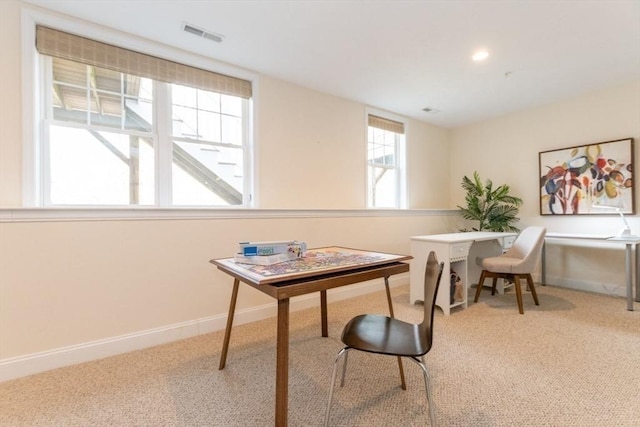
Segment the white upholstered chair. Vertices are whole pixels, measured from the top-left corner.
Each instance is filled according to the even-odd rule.
[[[492,295],[495,294],[497,279],[500,278],[514,281],[517,301],[520,314],[524,314],[520,278],[526,279],[529,288],[536,305],[540,305],[538,299],[531,274],[534,270],[541,255],[546,229],[538,226],[531,226],[524,229],[518,236],[509,250],[504,254],[499,256],[486,258],[482,260],[482,270],[475,296],[474,302],[478,302],[485,278],[493,278],[492,289]]]

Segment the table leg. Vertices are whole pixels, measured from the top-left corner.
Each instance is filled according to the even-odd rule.
[[[636,254],[636,302],[640,302],[640,245],[635,245],[635,247],[634,251]]]
[[[394,318],[393,306],[390,291],[388,276],[384,277],[386,294],[389,308],[390,316],[392,318]],[[407,390],[406,385],[403,367],[402,358],[398,355],[398,365],[400,374],[401,382],[401,386],[403,390]]]
[[[320,291],[321,303],[321,323],[322,337],[328,337],[328,331],[327,308],[327,291],[325,290]]]
[[[627,311],[634,311],[633,302],[633,294],[632,271],[631,265],[632,261],[632,244],[626,244],[625,255],[625,265],[627,300]]]
[[[278,427],[286,427],[288,414],[288,363],[289,341],[289,298],[278,300],[277,339],[276,374],[276,390],[275,425]]]
[[[543,243],[541,253],[541,285],[545,286],[547,282],[546,281],[546,243],[544,240]]]
[[[238,293],[239,283],[239,279],[234,279],[232,294],[230,304],[227,321],[225,333],[219,367],[219,370],[222,370],[225,366],[228,349],[233,321]]]

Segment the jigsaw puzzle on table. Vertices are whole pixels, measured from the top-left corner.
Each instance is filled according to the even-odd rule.
[[[293,260],[265,266],[261,265],[256,265],[242,264],[243,267],[256,274],[266,277],[277,275],[281,275],[326,269],[330,269],[338,267],[366,264],[384,259],[384,256],[371,253],[358,253],[341,251],[341,248],[324,248],[326,249],[309,250],[304,257]]]
[[[334,246],[307,250],[304,257],[271,265],[259,265],[243,263],[234,258],[216,259],[209,261],[215,264],[221,269],[249,280],[247,283],[262,284],[283,283],[287,281],[325,274],[335,273],[360,267],[371,267],[410,260],[412,256],[375,252]]]

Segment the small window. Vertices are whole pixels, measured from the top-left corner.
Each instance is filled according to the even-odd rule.
[[[404,123],[373,115],[368,115],[367,170],[368,204],[368,208],[399,208],[404,206],[404,166]]]
[[[42,206],[77,205],[108,206],[118,205],[163,206],[246,206],[250,205],[249,168],[250,145],[248,128],[251,91],[251,82],[175,63],[44,27],[38,26],[36,46],[40,54],[40,72],[43,83],[40,95],[42,135],[36,163],[40,164]]]

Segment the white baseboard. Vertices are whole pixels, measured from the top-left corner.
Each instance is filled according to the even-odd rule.
[[[626,297],[626,285],[618,283],[588,282],[589,281],[571,279],[563,276],[553,276],[547,275],[546,282],[551,285],[561,287],[598,293],[610,296],[617,296]]]
[[[0,360],[0,382],[35,374],[58,368],[86,362],[167,343],[224,329],[226,325],[227,314],[217,315],[138,332],[51,350]],[[327,297],[329,303],[383,290],[379,280],[375,280],[346,287],[329,290]],[[244,324],[276,316],[277,307],[275,302],[235,312],[234,325]],[[291,312],[319,306],[319,296],[316,293],[292,298],[290,306]],[[401,274],[390,278],[390,286],[394,287],[409,284],[409,274]]]

